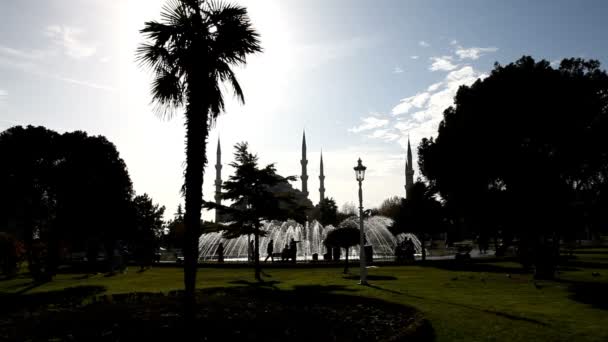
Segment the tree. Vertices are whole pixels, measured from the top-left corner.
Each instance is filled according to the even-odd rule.
[[[340,209],[337,214],[337,222],[341,222],[350,217],[358,215],[358,210],[354,203],[352,202],[345,202]]]
[[[165,211],[165,207],[154,204],[152,199],[145,193],[142,195],[135,196],[132,203],[134,216],[134,233],[131,239],[132,245],[134,245],[137,252],[138,259],[144,264],[151,263],[159,240],[163,233],[164,225],[163,217]]]
[[[44,275],[32,268],[32,274],[43,276],[48,279],[59,265],[64,247],[69,247],[73,250],[84,249],[88,241],[90,245],[104,243],[109,247],[128,230],[127,219],[132,193],[132,184],[124,162],[120,157],[116,147],[103,136],[89,136],[83,132],[67,132],[61,135],[42,127],[25,127],[17,126],[8,129],[0,134],[0,159],[3,163],[0,173],[0,182],[3,190],[0,197],[0,229],[10,232],[24,242],[29,266],[45,264]],[[43,261],[33,262],[34,242],[47,258]]]
[[[323,198],[315,207],[313,211],[312,218],[318,221],[321,225],[326,226],[331,225],[335,226],[338,222],[338,213],[336,204],[334,198]]]
[[[196,273],[198,256],[198,241],[202,204],[202,189],[204,169],[207,161],[206,152],[206,144],[210,127],[224,110],[224,95],[221,90],[223,83],[229,83],[239,101],[244,102],[244,94],[232,68],[246,63],[247,55],[261,51],[259,36],[252,27],[245,8],[222,2],[198,0],[175,0],[167,3],[163,9],[162,22],[149,21],[140,32],[150,41],[141,45],[136,53],[141,64],[152,69],[155,78],[152,84],[152,96],[160,113],[170,117],[179,108],[185,108],[186,142],[186,160],[185,181],[182,189],[185,195],[185,213],[184,274],[186,310],[187,321],[194,319]]]
[[[220,209],[230,217],[232,221],[218,226],[224,231],[224,238],[232,238],[244,235],[254,235],[254,260],[255,270],[254,275],[256,280],[261,281],[261,269],[259,259],[259,238],[266,233],[260,229],[264,221],[293,219],[302,222],[306,220],[305,212],[310,210],[311,206],[305,202],[300,201],[296,191],[289,185],[288,181],[295,181],[296,177],[283,177],[277,174],[274,164],[270,164],[262,168],[258,167],[258,156],[249,152],[247,143],[237,143],[235,147],[235,161],[230,164],[236,171],[222,185],[223,191],[221,195],[222,199],[232,203],[229,207],[217,205],[213,202],[205,202],[205,207],[212,209]]]
[[[422,181],[418,181],[413,184],[409,197],[401,200],[398,214],[389,229],[394,235],[407,232],[413,233],[419,238],[422,248],[422,261],[426,260],[425,242],[431,234],[442,231],[444,227],[442,217],[443,217],[441,204],[434,196],[434,192],[430,189]]]
[[[360,233],[356,219],[350,218],[341,222],[338,228],[329,231],[323,243],[326,247],[345,248],[345,265],[343,273],[348,274],[348,259],[350,247],[357,246],[360,242]]]
[[[182,248],[183,238],[184,234],[184,222],[183,210],[181,204],[179,204],[173,218],[167,222],[167,227],[168,231],[165,237],[166,242],[165,243],[168,248]]]
[[[545,255],[557,253],[560,238],[570,233],[593,227],[597,204],[602,195],[601,189],[608,181],[608,76],[596,60],[564,59],[558,68],[553,68],[547,60],[535,61],[532,57],[524,57],[504,67],[497,64],[489,77],[459,89],[455,99],[455,105],[446,109],[436,139],[424,139],[419,148],[419,164],[421,172],[446,202],[446,206],[459,215],[467,225],[478,231],[500,230],[520,240],[520,251],[528,251],[539,277],[552,277],[555,259]]]
[[[395,220],[399,213],[401,203],[402,199],[398,196],[394,196],[384,200],[378,209],[378,214]]]

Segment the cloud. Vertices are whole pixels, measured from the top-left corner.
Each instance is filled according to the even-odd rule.
[[[51,53],[47,51],[37,50],[33,50],[27,51],[13,48],[6,46],[0,45],[0,55],[1,55],[7,58],[15,58],[29,60],[39,60],[44,58]]]
[[[437,82],[439,83],[435,83],[428,87],[427,90],[429,92],[433,92],[437,90],[443,83],[444,82]]]
[[[442,81],[430,85],[414,95],[402,99],[392,110],[393,116],[398,116],[397,120],[391,123],[373,116],[363,119],[364,124],[350,131],[356,133],[363,131],[360,127],[366,126],[369,132],[363,133],[366,138],[392,143],[397,143],[403,150],[407,148],[408,138],[411,142],[412,150],[415,160],[417,156],[417,146],[422,138],[436,136],[439,123],[443,118],[443,113],[446,108],[453,105],[455,95],[461,85],[470,85],[478,79],[488,77],[485,73],[476,70],[471,66],[461,66],[449,71]],[[395,162],[403,167],[403,156],[397,156]]]
[[[404,71],[401,67],[397,66],[395,66],[394,70],[393,68],[393,73],[398,74],[403,73]]]
[[[443,111],[453,104],[453,100],[460,85],[470,85],[478,79],[487,77],[487,75],[477,70],[470,66],[464,66],[448,73],[442,82],[436,83],[428,87],[426,92],[419,93],[415,96],[425,96],[427,99],[422,106],[417,108],[418,110],[411,112],[408,116],[401,119],[394,125],[394,128],[399,131],[401,138],[397,141],[405,148],[407,141],[407,135],[411,136],[413,142],[418,142],[424,137],[430,137],[436,135],[439,122],[443,119]]]
[[[391,129],[377,129],[372,132],[372,133],[367,135],[367,137],[374,139],[380,139],[386,141],[395,141],[401,137]]]
[[[402,99],[399,104],[395,106],[392,110],[392,115],[396,116],[399,115],[408,113],[411,109],[415,108],[419,108],[423,107],[430,98],[430,94],[427,92],[424,92]]]
[[[344,59],[351,57],[356,56],[359,51],[370,48],[378,42],[380,38],[373,36],[357,36],[346,39],[314,44],[298,44],[293,47],[294,54],[298,56],[301,60],[306,61],[306,63],[297,65],[298,69],[304,68],[313,69],[333,61]]]
[[[450,71],[455,69],[459,66],[452,63],[452,57],[450,56],[443,56],[439,57],[432,57],[429,59],[433,62],[429,68],[430,71]]]
[[[72,78],[64,77],[57,75],[49,75],[49,77],[65,82],[69,83],[83,86],[95,89],[107,91],[111,92],[116,91],[116,88],[115,88],[111,86],[92,82],[74,79]]]
[[[468,48],[458,47],[458,48],[455,52],[461,60],[466,59],[476,60],[486,53],[489,53],[498,51],[498,48],[494,47],[488,47],[484,48],[480,47],[474,47]]]
[[[370,117],[363,118],[361,119],[362,123],[361,125],[350,128],[348,131],[353,133],[357,133],[369,130],[380,128],[388,125],[389,121],[388,119],[383,119],[373,116],[368,116]]]
[[[427,42],[423,40],[421,42],[420,40],[418,44],[422,47],[430,47],[430,44]]]
[[[412,58],[410,59],[416,60],[420,57],[416,55],[413,55],[409,57]]]
[[[458,45],[459,41],[458,43],[458,40],[452,40],[450,43],[450,45]]]
[[[92,56],[96,53],[96,48],[94,44],[86,43],[79,39],[83,32],[83,30],[79,28],[55,25],[51,25],[46,28],[44,32],[45,35],[51,38],[54,43],[62,47],[65,54],[70,57],[76,59],[80,59]]]
[[[0,104],[6,103],[5,102],[8,95],[8,92],[6,90],[0,89]]]

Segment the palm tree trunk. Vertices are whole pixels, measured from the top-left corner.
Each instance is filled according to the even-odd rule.
[[[186,161],[185,184],[185,209],[184,222],[185,226],[184,241],[184,251],[185,319],[190,322],[194,321],[196,304],[195,292],[198,257],[198,240],[199,236],[202,204],[202,192],[204,168],[206,160],[206,143],[208,132],[208,118],[207,107],[195,96],[199,92],[193,91],[189,98],[189,102],[186,112]]]

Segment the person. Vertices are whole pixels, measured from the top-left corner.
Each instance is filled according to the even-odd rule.
[[[224,261],[224,247],[222,242],[220,242],[217,249],[218,258],[218,262],[221,263],[225,262]]]
[[[268,242],[267,249],[267,256],[265,260],[266,263],[268,259],[269,258],[270,258],[272,263],[273,261],[274,263],[273,250],[274,241],[272,239]]]
[[[254,244],[253,240],[249,240],[248,245],[248,261],[251,262],[254,260]]]
[[[297,251],[297,247],[296,243],[300,242],[299,241],[295,241],[293,237],[290,242],[289,249],[291,258],[293,263],[296,263]]]
[[[282,251],[281,256],[281,261],[285,261],[289,259],[289,246],[290,245],[286,244]]]
[[[415,246],[412,240],[408,237],[405,241],[404,243],[405,247],[405,256],[406,260],[410,261],[414,261],[415,259],[414,255],[415,253]]]

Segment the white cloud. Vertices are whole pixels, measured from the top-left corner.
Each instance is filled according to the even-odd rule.
[[[45,57],[50,54],[49,52],[40,50],[33,50],[27,51],[13,48],[6,46],[0,45],[0,55],[4,56],[7,58],[14,58],[30,60],[39,60]]]
[[[474,47],[468,48],[458,47],[458,48],[455,52],[461,60],[463,59],[467,59],[476,60],[486,53],[489,53],[498,51],[498,48],[494,47],[488,47],[484,48],[480,47]]]
[[[363,118],[361,119],[362,123],[361,125],[348,129],[348,131],[354,133],[358,133],[364,131],[370,130],[383,127],[388,125],[389,121],[388,119],[382,119],[375,116],[368,116],[370,117]]]
[[[367,135],[367,137],[374,139],[380,139],[386,141],[395,141],[401,137],[391,129],[377,129],[372,132],[372,133]]]
[[[429,59],[433,62],[429,68],[430,71],[450,71],[455,69],[459,66],[452,63],[452,57],[450,56],[443,56],[439,57],[432,57]]]
[[[412,58],[410,59],[416,60],[420,57],[416,55],[413,55],[409,57]]]
[[[409,116],[399,120],[393,127],[400,132],[401,138],[398,140],[402,147],[406,148],[407,142],[407,136],[410,135],[412,143],[417,143],[424,137],[430,137],[436,135],[439,122],[443,119],[443,111],[453,104],[453,100],[460,85],[470,85],[475,82],[478,78],[485,78],[487,75],[476,70],[470,66],[465,66],[448,73],[442,82],[436,83],[428,87],[426,92],[417,94],[416,96],[421,96],[425,95],[428,99],[417,111],[412,112]]]
[[[458,40],[452,40],[450,43],[450,45],[457,45],[459,43]]]
[[[66,55],[75,59],[80,59],[94,55],[96,52],[96,47],[92,44],[83,42],[79,37],[83,34],[83,30],[79,28],[65,26],[51,25],[46,28],[44,32],[46,36],[50,37],[54,43],[62,47]]]
[[[417,145],[422,138],[436,136],[438,126],[443,117],[444,110],[453,105],[454,97],[461,85],[471,85],[479,78],[483,79],[488,76],[470,66],[462,66],[450,71],[441,82],[434,83],[422,91],[401,100],[392,110],[392,114],[400,117],[394,122],[389,124],[388,120],[383,120],[373,116],[362,119],[364,124],[349,131],[356,133],[366,130],[365,137],[386,142],[397,142],[405,151],[409,138],[411,142],[414,158],[417,158]],[[392,163],[402,166],[402,156],[397,156]]]
[[[437,90],[443,83],[444,82],[438,82],[436,83],[435,83],[428,87],[427,90],[429,92],[433,92]]]
[[[430,44],[427,42],[423,40],[421,41],[419,41],[419,45],[426,48],[426,47],[430,47]]]
[[[3,104],[5,102],[8,95],[8,92],[6,90],[0,89],[0,104]]]
[[[393,68],[393,73],[398,74],[403,73],[404,71],[401,67],[397,66],[395,66],[394,70]]]
[[[427,92],[424,92],[402,99],[399,104],[392,109],[392,113],[394,116],[408,113],[411,109],[415,108],[419,108],[423,107],[430,98],[430,94]]]

